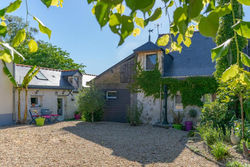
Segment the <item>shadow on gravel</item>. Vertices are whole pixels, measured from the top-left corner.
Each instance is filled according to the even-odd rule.
[[[172,129],[165,129],[151,126],[147,125],[132,127],[125,123],[113,123],[107,122],[91,123],[87,123],[82,122],[75,125],[77,126],[65,127],[63,129],[80,137],[98,144],[105,147],[113,150],[112,155],[121,157],[126,159],[130,161],[135,161],[141,163],[143,166],[147,164],[169,162],[173,162],[179,155],[185,147],[186,139],[186,132]]]

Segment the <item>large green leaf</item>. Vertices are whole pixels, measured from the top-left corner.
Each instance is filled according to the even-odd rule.
[[[121,19],[122,21],[121,31],[119,44],[117,45],[119,46],[124,42],[125,38],[129,36],[131,33],[132,35],[132,33],[134,29],[133,19],[132,17],[123,15]]]
[[[217,14],[212,12],[206,17],[202,17],[198,26],[199,28],[200,33],[204,36],[211,37],[215,37],[217,33],[219,25],[219,18]]]
[[[112,32],[118,34],[119,29],[120,29],[118,25],[122,24],[121,23],[121,15],[118,13],[114,13],[116,14],[112,14],[110,17],[109,22],[109,26]]]
[[[186,37],[185,36],[185,40],[183,42],[185,46],[190,47],[190,46],[192,42],[190,38]]]
[[[0,50],[0,60],[3,60],[4,62],[11,63],[12,61],[12,57],[9,52],[8,52],[5,50]]]
[[[178,27],[179,33],[182,33],[180,34],[184,35],[186,31],[188,26],[187,21],[188,15],[187,11],[187,7],[186,5],[182,7],[178,7],[175,11],[174,14],[173,18],[174,16],[174,24]]]
[[[11,72],[9,71],[8,67],[7,67],[5,62],[2,63],[4,64],[3,71],[7,76],[11,82],[14,86],[14,87],[18,87],[18,84],[15,79]]]
[[[109,20],[110,6],[108,4],[101,1],[100,1],[96,4],[95,9],[95,15],[98,22],[101,27],[105,26]]]
[[[52,0],[41,0],[44,5],[48,8],[51,6]]]
[[[5,36],[7,32],[7,26],[0,25],[0,34],[1,36]]]
[[[22,2],[22,0],[16,0],[16,1],[12,3],[6,8],[6,12],[9,13],[13,12],[20,7],[20,6]]]
[[[246,38],[250,38],[250,22],[240,21],[238,22],[234,25],[232,26],[233,30],[237,32],[237,34]]]
[[[38,50],[38,46],[35,40],[30,40],[28,44],[29,47],[29,51],[32,53],[37,51]]]
[[[4,16],[6,12],[6,8],[4,8],[0,10],[0,17],[3,17]]]
[[[143,2],[140,0],[125,0],[126,4],[132,11],[139,10],[144,11],[149,9],[153,7],[155,3],[155,0],[143,0]]]
[[[214,61],[218,58],[226,55],[230,46],[230,44],[232,40],[233,39],[229,39],[220,45],[216,47],[211,50],[211,55],[212,61]]]
[[[12,42],[13,47],[17,47],[18,46],[25,40],[26,36],[26,34],[25,29],[22,29],[18,31]]]
[[[222,82],[226,82],[230,79],[236,76],[239,72],[239,66],[235,64],[233,65],[231,65],[227,70],[223,72],[221,79]]]
[[[17,51],[7,43],[1,43],[1,44],[4,48],[9,50],[10,54],[12,57],[13,60],[15,57],[15,56],[19,56],[23,61],[24,59],[24,57]]]
[[[39,25],[39,28],[40,32],[41,32],[48,35],[48,36],[50,40],[51,34],[51,30],[44,25],[38,18],[34,16],[33,19],[37,21]]]
[[[157,8],[154,12],[153,14],[149,19],[149,21],[154,21],[160,18],[162,14],[162,12],[161,8]]]
[[[250,0],[237,0],[238,2],[244,5],[250,6]]]
[[[196,17],[199,16],[203,8],[203,0],[190,0],[189,3],[188,10],[189,18],[191,19]]]
[[[158,39],[157,44],[160,46],[166,46],[168,44],[169,40],[169,35],[167,34],[162,36]]]
[[[135,16],[135,20],[134,20],[136,24],[137,25],[141,27],[142,28],[144,28],[144,19],[136,17]]]
[[[241,54],[241,60],[244,65],[250,67],[250,57],[244,53],[242,51]]]
[[[232,9],[232,7],[231,3],[227,3],[229,4],[224,4],[226,5],[216,7],[212,12],[215,13],[220,17],[224,16],[231,13]]]

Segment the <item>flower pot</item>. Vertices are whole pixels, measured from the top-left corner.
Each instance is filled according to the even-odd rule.
[[[182,124],[173,124],[173,128],[180,130],[182,130]]]
[[[38,126],[43,126],[45,121],[45,118],[41,117],[39,117],[35,119],[37,127]]]
[[[192,121],[186,121],[185,124],[185,130],[188,131],[192,130]]]
[[[81,119],[81,114],[75,114],[75,119],[77,120]]]

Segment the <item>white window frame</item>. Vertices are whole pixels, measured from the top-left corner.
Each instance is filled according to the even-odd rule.
[[[106,91],[106,99],[113,99],[111,100],[117,99],[117,91]],[[116,96],[109,96],[109,93],[116,93]]]

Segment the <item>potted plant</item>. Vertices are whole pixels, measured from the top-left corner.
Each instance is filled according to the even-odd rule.
[[[39,118],[38,116],[35,120],[37,126],[43,126],[45,121],[45,118],[39,116]],[[34,110],[32,111],[38,115],[38,111],[36,110]]]
[[[188,131],[192,130],[192,128],[193,122],[191,121],[185,121],[185,130]],[[190,118],[193,118],[191,119],[196,118],[197,114],[197,111],[194,109],[190,109],[192,110],[189,110],[188,114]]]
[[[182,130],[182,126],[184,125],[181,124],[184,116],[184,114],[178,111],[176,115],[176,113],[172,111],[173,117],[173,128],[180,130]]]
[[[74,115],[75,119],[76,120],[77,120],[81,119],[81,115],[79,111],[75,111]]]

